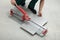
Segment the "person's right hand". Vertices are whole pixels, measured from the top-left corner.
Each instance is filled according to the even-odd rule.
[[[15,0],[11,0],[11,4],[14,5],[16,4],[16,1]]]

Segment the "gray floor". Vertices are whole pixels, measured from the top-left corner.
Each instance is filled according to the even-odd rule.
[[[60,0],[45,0],[45,3],[43,13],[43,17],[44,17],[48,20],[48,24],[44,27],[47,27],[48,28],[48,32],[46,36],[42,37],[36,36],[38,35],[32,36],[21,29],[20,30],[20,25],[18,21],[14,20],[14,19],[9,17],[9,10],[13,7],[10,3],[10,0],[1,0],[0,3],[0,40],[60,40],[60,2],[59,4]],[[37,8],[38,11],[38,5],[37,4],[39,3],[39,2],[36,4],[37,6],[36,5],[35,10]]]

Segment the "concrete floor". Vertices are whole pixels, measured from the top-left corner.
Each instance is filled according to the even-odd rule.
[[[20,26],[19,22],[16,21],[9,17],[9,10],[13,7],[10,3],[10,0],[0,0],[0,40],[60,40],[60,0],[45,0],[45,3],[43,11],[43,17],[44,17],[48,20],[48,24],[44,27],[47,27],[48,28],[48,32],[46,36],[42,37],[36,36],[38,35],[32,36],[26,32],[21,29],[20,30]],[[38,6],[34,7],[37,8],[38,11]],[[38,3],[35,5],[38,5],[39,1]]]

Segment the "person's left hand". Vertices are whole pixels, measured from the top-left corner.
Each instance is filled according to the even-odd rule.
[[[42,12],[39,11],[38,14],[38,16],[42,17]]]

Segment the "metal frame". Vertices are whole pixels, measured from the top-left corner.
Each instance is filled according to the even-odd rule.
[[[46,22],[47,24],[47,20],[45,18],[41,17],[39,17],[31,12],[29,13],[30,10],[27,12],[20,6],[15,5],[16,8],[10,10],[10,15],[13,16],[17,17],[18,19],[23,20],[24,23],[20,26],[23,26],[21,28],[33,35],[36,34],[38,34],[40,36],[45,36],[47,32],[47,29],[44,27],[43,26]],[[29,16],[28,17],[28,15],[29,15]],[[34,19],[34,17],[35,17],[35,18]]]

